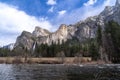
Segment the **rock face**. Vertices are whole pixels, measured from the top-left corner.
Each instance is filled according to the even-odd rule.
[[[61,44],[63,39],[65,42],[67,40],[68,30],[67,25],[63,24],[62,24],[59,29],[55,32],[51,34],[47,37],[47,41],[45,43],[51,44],[53,40],[54,43],[58,43],[59,40]]]
[[[14,43],[12,43],[10,44],[2,47],[10,50],[13,50],[14,46]]]
[[[116,6],[119,6],[120,2],[120,0],[116,0]]]
[[[103,18],[105,22],[108,21],[113,20],[118,23],[120,24],[120,14],[119,16],[120,12],[120,0],[116,0],[116,2],[115,6],[110,7],[112,6],[107,6],[104,10],[99,16]]]
[[[52,33],[45,29],[39,28],[41,27],[36,27],[34,31],[32,32],[34,33],[31,33],[24,31],[22,33],[17,39],[14,47],[17,48],[27,47],[29,50],[32,49],[34,44],[37,43],[39,44],[44,43],[44,44],[47,43],[49,45],[53,42],[57,44],[58,42],[58,40],[61,44],[63,40],[64,42],[68,40],[68,39],[72,39],[75,38],[79,40],[80,42],[90,38],[95,38],[96,34],[96,33],[98,26],[101,26],[103,30],[105,26],[104,27],[105,22],[107,22],[111,20],[113,20],[119,23],[120,25],[120,0],[117,0],[115,6],[108,6],[104,9],[105,10],[98,15],[93,17],[90,17],[85,20],[86,21],[81,21],[77,23],[72,25],[68,25],[62,24],[57,31]]]
[[[32,34],[33,34],[33,36],[37,37],[42,36],[46,36],[50,34],[50,32],[48,30],[44,29],[41,28],[37,26],[36,28],[35,26],[35,29]]]
[[[29,32],[23,31],[21,35],[18,37],[14,46],[14,48],[20,49],[25,48],[29,49],[29,51],[32,47],[34,42],[34,38],[33,34],[32,34]]]

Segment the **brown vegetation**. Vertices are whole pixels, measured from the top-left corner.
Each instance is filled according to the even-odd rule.
[[[84,63],[91,62],[92,59],[89,57],[85,57],[81,58],[77,57],[70,57],[64,58],[64,62],[63,59],[59,58],[61,57],[47,58],[28,58],[26,59],[22,57],[0,57],[0,63],[12,64],[16,64],[17,62],[17,64],[22,63],[26,63],[31,64],[35,63],[42,64],[71,64]]]

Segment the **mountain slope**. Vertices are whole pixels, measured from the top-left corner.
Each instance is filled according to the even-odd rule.
[[[11,50],[13,50],[14,46],[14,43],[11,43],[11,44],[4,46],[3,47],[3,48]]]
[[[52,33],[44,29],[37,27],[35,29],[33,32],[34,33],[30,33],[25,31],[17,38],[14,48],[17,49],[21,48],[22,50],[22,47],[26,47],[28,50],[32,49],[34,44],[36,43],[40,45],[40,44],[45,43],[43,44],[47,43],[49,45],[53,42],[57,44],[59,40],[60,42],[60,43],[67,41],[68,39],[72,39],[75,38],[79,40],[79,42],[81,42],[91,38],[95,38],[97,29],[98,29],[98,26],[102,26],[101,27],[103,31],[105,27],[105,23],[109,21],[113,20],[119,24],[120,24],[120,15],[119,17],[120,11],[120,5],[119,0],[117,0],[116,5],[114,6],[108,6],[104,9],[105,10],[98,15],[93,17],[90,17],[88,18],[84,21],[77,22],[77,23],[72,25],[68,25],[62,24],[59,29],[55,32]]]

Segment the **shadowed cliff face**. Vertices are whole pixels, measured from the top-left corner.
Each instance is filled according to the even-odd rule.
[[[115,6],[107,6],[99,15],[92,17],[87,18],[85,21],[81,21],[76,23],[77,24],[69,25],[62,24],[57,31],[52,33],[45,29],[39,28],[41,27],[36,27],[34,31],[31,33],[25,31],[17,38],[14,48],[19,48],[23,46],[28,48],[29,50],[33,48],[34,43],[42,44],[40,43],[47,43],[49,46],[52,42],[57,43],[58,43],[59,40],[61,44],[63,40],[64,42],[68,40],[68,39],[72,39],[75,38],[79,40],[81,42],[86,40],[90,38],[95,38],[96,34],[96,33],[98,26],[101,26],[104,31],[105,24],[104,26],[104,24],[109,21],[112,20],[113,20],[119,24],[120,24],[120,1],[118,0],[117,1]]]
[[[22,33],[17,39],[14,47],[20,49],[24,48],[22,47],[26,48],[30,50],[32,45],[34,42],[34,38],[32,34],[28,32],[24,31]]]

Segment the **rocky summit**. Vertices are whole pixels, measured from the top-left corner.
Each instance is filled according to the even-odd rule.
[[[97,29],[99,25],[104,31],[105,23],[112,20],[113,20],[119,24],[120,24],[120,0],[117,0],[115,6],[106,6],[106,7],[99,15],[87,18],[86,20],[75,23],[77,24],[68,25],[64,24],[60,25],[59,29],[55,32],[49,32],[48,30],[44,29],[41,28],[37,26],[33,32],[32,33],[25,31],[24,30],[20,36],[19,35],[14,46],[14,49],[22,49],[22,47],[25,47],[30,50],[31,49],[33,49],[33,46],[36,44],[34,43],[40,44],[45,43],[43,44],[47,43],[49,45],[53,42],[57,44],[59,40],[61,45],[64,40],[64,42],[68,40],[68,39],[72,39],[74,38],[80,41],[81,42],[86,40],[90,38],[95,38]]]

